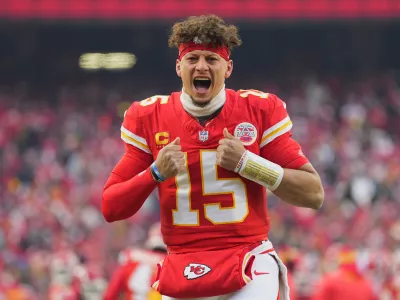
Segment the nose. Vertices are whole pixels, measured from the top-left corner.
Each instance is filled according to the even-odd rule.
[[[204,72],[209,70],[208,64],[206,58],[204,56],[200,56],[197,62],[196,66],[196,70],[199,72]]]

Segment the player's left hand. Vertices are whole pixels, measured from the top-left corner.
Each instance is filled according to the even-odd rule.
[[[237,138],[232,135],[228,132],[227,128],[224,128],[223,133],[224,138],[219,141],[219,145],[217,149],[216,161],[218,165],[230,171],[234,171],[241,157],[246,150],[241,141]]]

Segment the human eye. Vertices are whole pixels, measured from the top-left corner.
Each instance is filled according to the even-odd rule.
[[[190,62],[194,62],[197,61],[197,58],[194,56],[190,56],[186,59]]]

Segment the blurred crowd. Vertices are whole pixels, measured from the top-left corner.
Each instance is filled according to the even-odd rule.
[[[156,194],[152,195],[138,214],[128,220],[109,224],[104,221],[100,209],[102,188],[110,172],[124,151],[119,131],[123,114],[132,99],[141,100],[142,95],[131,95],[129,99],[113,90],[93,84],[79,87],[62,87],[51,97],[33,96],[26,84],[0,89],[0,300],[2,291],[17,285],[32,294],[31,299],[45,299],[53,274],[55,262],[66,253],[73,253],[75,264],[82,266],[83,273],[107,279],[115,267],[118,253],[128,246],[142,247],[148,228],[159,218]],[[375,292],[382,294],[395,276],[400,277],[400,258],[394,259],[400,250],[400,137],[400,87],[393,74],[387,73],[352,80],[330,77],[323,79],[311,76],[287,85],[276,83],[261,84],[258,89],[278,94],[286,103],[294,125],[293,134],[303,147],[303,151],[321,175],[326,195],[324,204],[320,211],[291,207],[270,195],[269,204],[272,227],[270,238],[292,271],[295,288],[299,299],[310,299],[324,273],[332,268],[332,249],[337,245],[345,245],[358,250],[356,265],[372,280]],[[257,88],[244,84],[236,88]]]

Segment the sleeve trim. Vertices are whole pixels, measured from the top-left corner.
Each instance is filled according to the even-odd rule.
[[[151,154],[151,151],[145,139],[141,137],[134,134],[122,126],[121,127],[121,139],[127,143],[138,148],[147,153]]]
[[[271,142],[278,137],[282,135],[291,130],[292,126],[292,123],[288,115],[287,117],[265,131],[264,132],[261,141],[260,148],[264,147],[266,145]]]

